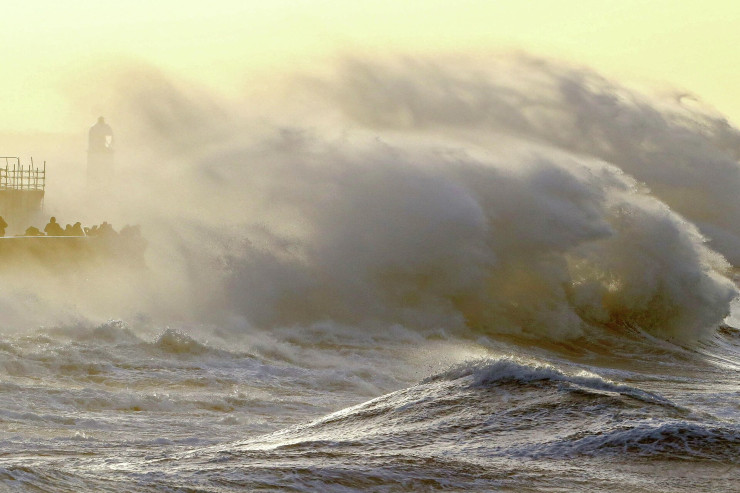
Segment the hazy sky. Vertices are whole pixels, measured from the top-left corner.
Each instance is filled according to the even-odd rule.
[[[729,0],[529,0],[384,0],[362,1],[334,0],[247,0],[192,2],[177,0],[130,0],[126,2],[70,0],[14,0],[3,3],[0,42],[4,64],[0,85],[4,96],[2,130],[74,131],[104,109],[104,104],[73,108],[63,94],[68,86],[94,87],[95,77],[124,62],[144,61],[193,80],[232,92],[248,82],[249,73],[301,69],[334,55],[359,54],[369,56],[397,53],[464,52],[478,54],[513,49],[583,63],[611,76],[658,85],[670,84],[692,91],[735,121],[740,123],[740,100],[735,93],[740,81],[737,50],[740,45],[740,2]]]

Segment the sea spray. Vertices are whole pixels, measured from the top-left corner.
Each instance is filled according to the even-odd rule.
[[[32,279],[33,296],[23,310],[7,310],[21,324],[25,312],[35,322],[47,315],[97,320],[102,314],[156,320],[182,319],[263,328],[325,321],[373,328],[395,323],[422,330],[442,327],[460,333],[519,334],[556,339],[581,337],[594,326],[634,327],[664,337],[697,338],[722,320],[736,291],[725,275],[736,254],[738,197],[738,133],[720,116],[677,99],[649,97],[610,81],[589,70],[514,55],[486,61],[418,59],[408,63],[349,60],[339,64],[334,76],[292,78],[295,106],[282,101],[262,114],[254,114],[248,100],[233,102],[147,69],[120,74],[128,89],[116,96],[121,138],[119,186],[109,201],[92,206],[117,218],[124,210],[132,222],[140,222],[149,241],[146,275],[128,274],[116,282],[72,281],[62,294],[56,283]],[[19,305],[16,285],[2,287],[10,307]]]

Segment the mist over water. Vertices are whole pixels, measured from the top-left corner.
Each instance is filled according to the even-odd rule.
[[[637,327],[667,337],[694,338],[723,320],[737,291],[728,279],[731,264],[740,261],[738,150],[740,135],[725,119],[680,95],[646,96],[585,69],[517,55],[486,60],[400,59],[383,62],[350,59],[321,74],[295,76],[274,82],[276,96],[232,101],[149,68],[137,68],[113,78],[112,112],[117,144],[117,186],[106,195],[48,194],[55,210],[90,217],[90,210],[112,222],[141,223],[149,243],[147,275],[79,291],[69,303],[81,318],[107,312],[96,305],[117,305],[117,316],[179,317],[265,327],[324,321],[382,327],[394,322],[410,327],[571,338],[581,336],[589,326],[611,324]]]

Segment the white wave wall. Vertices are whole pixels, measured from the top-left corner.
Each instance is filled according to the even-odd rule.
[[[740,134],[720,116],[678,97],[647,97],[586,70],[517,55],[486,60],[402,59],[379,62],[351,59],[322,74],[294,76],[276,85],[268,98],[231,101],[149,71],[126,74],[116,112],[129,150],[116,200],[110,201],[111,214],[123,210],[143,223],[150,245],[148,261],[158,280],[139,292],[138,310],[211,320],[231,319],[258,328],[330,320],[365,327],[401,324],[411,327],[573,338],[600,324],[638,327],[664,337],[695,338],[724,319],[737,292],[725,274],[740,260],[739,167]],[[143,179],[135,167],[154,162],[157,168]]]
[[[698,229],[643,190],[637,182],[612,165],[553,152],[529,151],[504,158],[482,157],[436,147],[413,150],[408,146],[395,147],[384,142],[360,152],[356,144],[337,154],[336,144],[321,152],[297,151],[288,171],[276,166],[249,171],[271,184],[267,190],[280,189],[288,172],[297,180],[276,202],[297,229],[272,246],[251,248],[230,263],[230,305],[240,307],[259,324],[306,322],[326,318],[353,323],[372,321],[420,326],[467,327],[480,331],[545,334],[553,337],[581,335],[585,324],[617,322],[660,333],[689,335],[699,328],[713,327],[727,314],[728,304],[736,294],[733,285],[720,273],[729,266],[720,255],[707,248]],[[273,198],[265,197],[264,207],[269,208]]]
[[[740,133],[718,112],[702,104],[697,97],[686,91],[666,90],[652,97],[630,89],[583,67],[574,67],[521,55],[485,60],[462,57],[440,60],[405,60],[380,63],[349,61],[343,65],[337,82],[327,84],[343,112],[352,119],[375,128],[430,131],[438,128],[489,147],[491,133],[503,133],[531,142],[540,142],[580,155],[595,157],[613,164],[649,186],[653,194],[698,225],[705,234],[711,237],[712,245],[736,265],[740,262],[740,198],[737,193],[740,183],[738,160],[740,156]]]

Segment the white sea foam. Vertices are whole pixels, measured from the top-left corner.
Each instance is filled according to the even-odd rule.
[[[149,70],[122,74],[126,87],[118,103],[120,125],[130,148],[120,154],[120,186],[97,210],[119,218],[123,211],[144,224],[149,244],[147,275],[117,276],[120,282],[86,280],[33,288],[36,298],[20,300],[17,284],[0,298],[3,316],[13,323],[57,317],[95,319],[105,312],[157,320],[205,320],[237,328],[308,324],[331,320],[348,326],[381,327],[399,323],[411,328],[525,334],[556,339],[581,337],[591,325],[607,324],[638,327],[661,337],[697,338],[723,320],[737,291],[725,275],[730,265],[707,242],[733,261],[737,260],[740,169],[735,159],[740,148],[738,132],[719,116],[671,97],[649,97],[604,79],[588,70],[520,57],[504,57],[486,62],[424,59],[412,63],[349,61],[340,65],[333,78],[294,80],[294,102],[311,100],[309,116],[289,104],[276,104],[267,115],[253,115],[246,101],[225,101]],[[141,162],[155,165],[142,183]]]
[[[195,158],[162,167],[179,166],[185,190],[196,190],[189,200],[202,206],[195,218],[189,210],[163,210],[159,204],[141,204],[178,220],[164,228],[181,239],[178,250],[190,276],[187,283],[202,310],[236,313],[259,326],[313,322],[326,319],[352,324],[400,322],[410,327],[471,327],[478,331],[533,333],[555,338],[581,336],[587,324],[613,322],[640,327],[665,337],[692,336],[717,324],[728,312],[728,304],[737,291],[723,275],[728,266],[720,255],[706,247],[705,238],[689,219],[706,226],[705,213],[675,198],[688,186],[708,200],[723,200],[727,207],[715,209],[714,229],[726,224],[723,240],[711,238],[731,258],[735,222],[726,220],[738,203],[726,186],[740,179],[740,169],[732,158],[738,136],[720,117],[680,105],[674,100],[651,99],[605,80],[587,70],[512,59],[492,62],[490,70],[462,63],[450,70],[427,60],[406,67],[355,62],[333,82],[341,88],[324,104],[336,107],[349,118],[342,122],[282,125],[278,108],[270,124],[248,136],[236,133],[253,126],[239,123],[239,109],[218,111],[224,119],[173,119],[168,115],[194,115],[214,105],[165,83],[146,87],[167,96],[167,107],[147,107],[146,135],[165,139],[164,150],[177,142]],[[516,86],[494,69],[512,65],[519,76]],[[195,263],[215,266],[210,272],[197,269]],[[218,143],[203,149],[204,136]],[[210,236],[204,258],[203,235]],[[153,198],[166,193],[154,188]]]

